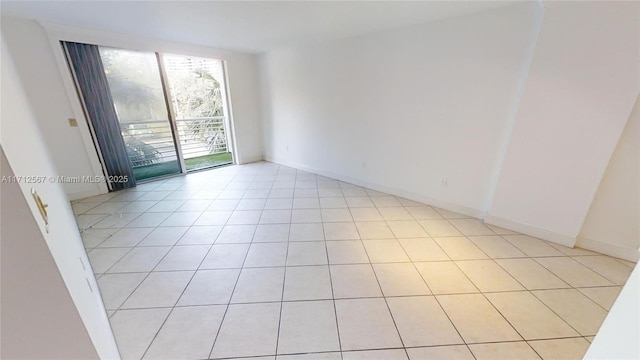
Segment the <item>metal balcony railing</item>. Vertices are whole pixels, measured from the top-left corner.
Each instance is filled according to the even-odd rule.
[[[227,142],[227,138],[225,130],[225,116],[219,116],[217,117],[208,117],[188,119],[178,119],[176,121],[182,152],[185,159],[207,155],[228,152]]]
[[[132,167],[138,167],[163,162],[177,160],[171,128],[168,121],[142,121],[140,122],[124,122],[120,124],[123,138],[125,142]],[[224,115],[216,117],[208,117],[176,120],[176,126],[183,156],[186,159],[208,155],[228,152]]]

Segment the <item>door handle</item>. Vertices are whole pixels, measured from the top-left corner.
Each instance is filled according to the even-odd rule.
[[[35,201],[42,218],[43,218],[45,225],[46,230],[47,234],[49,232],[48,227],[48,217],[47,208],[49,205],[43,202],[42,198],[40,197],[34,187],[31,190],[32,197],[33,197]]]

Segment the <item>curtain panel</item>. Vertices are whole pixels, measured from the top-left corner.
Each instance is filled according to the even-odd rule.
[[[119,190],[136,186],[134,175],[132,170],[124,141],[121,134],[121,130],[100,55],[98,46],[87,44],[71,42],[62,42],[75,77],[77,86],[82,98],[87,116],[92,126],[96,141],[101,153],[106,171],[110,190]]]

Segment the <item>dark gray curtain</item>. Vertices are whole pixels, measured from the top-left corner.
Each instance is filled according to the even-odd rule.
[[[118,190],[136,186],[135,181],[115,109],[100,55],[98,46],[71,42],[62,42],[68,56],[68,60],[74,71],[77,84],[82,96],[88,117],[91,122],[97,142],[100,147],[105,167],[107,171],[111,190]],[[126,177],[128,181],[121,181]]]

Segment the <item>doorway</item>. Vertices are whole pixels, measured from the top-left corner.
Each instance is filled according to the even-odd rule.
[[[78,91],[83,102],[96,147],[103,161],[103,168],[109,180],[126,173],[133,178],[134,183],[233,163],[229,117],[226,91],[224,62],[220,60],[173,54],[134,51],[109,47],[63,42],[69,64],[77,83]],[[100,112],[90,111],[90,102],[101,102],[113,107]],[[119,153],[121,160],[115,171],[106,166],[115,153]],[[94,77],[105,77],[103,89],[96,89],[95,83],[101,83]],[[80,65],[87,62],[94,67],[93,72],[86,72]],[[116,123],[115,130],[104,126],[105,122]],[[95,54],[91,60],[91,51],[84,51],[89,46]],[[92,85],[81,87],[82,80]],[[110,190],[118,189],[110,185]],[[114,147],[113,143],[123,144]],[[101,136],[108,139],[100,141]]]

